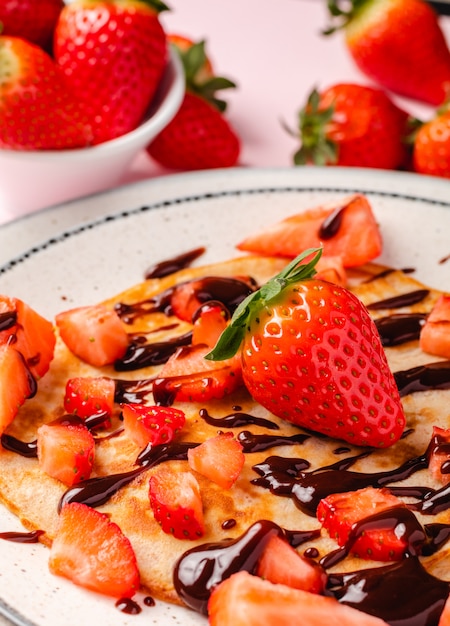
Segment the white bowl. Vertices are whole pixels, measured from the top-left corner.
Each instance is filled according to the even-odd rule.
[[[184,72],[178,54],[171,48],[169,61],[162,80],[145,120],[139,127],[125,135],[99,145],[80,149],[47,151],[27,151],[0,149],[0,200],[11,214],[16,216],[22,213],[56,204],[67,200],[92,194],[118,185],[134,157],[151,142],[172,119],[180,107],[184,95],[185,83]]]

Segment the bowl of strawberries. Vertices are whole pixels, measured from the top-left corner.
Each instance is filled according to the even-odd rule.
[[[0,20],[3,25],[0,44],[0,195],[15,215],[35,207],[37,195],[43,207],[108,189],[119,183],[134,157],[166,127],[180,107],[185,91],[184,71],[179,56],[171,47],[159,19],[159,12],[167,7],[159,0],[148,2],[118,1],[104,2],[77,0],[67,3],[62,0],[27,0],[15,9],[0,8]]]

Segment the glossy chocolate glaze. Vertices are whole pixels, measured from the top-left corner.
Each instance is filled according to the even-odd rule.
[[[409,341],[418,340],[420,336],[420,332],[427,318],[427,314],[421,313],[411,313],[406,314],[396,314],[376,319],[375,324],[379,332],[383,347],[391,347],[403,344]]]
[[[401,397],[412,393],[433,390],[450,388],[450,360],[446,360],[419,366],[406,370],[395,372],[394,377]]]
[[[207,250],[203,247],[199,247],[197,248],[169,259],[157,263],[147,269],[144,275],[146,279],[150,279],[161,278],[169,275],[188,267],[191,263],[202,255]]]
[[[376,310],[400,308],[416,304],[424,300],[429,294],[429,289],[419,289],[403,294],[371,303],[367,307],[368,310]]]

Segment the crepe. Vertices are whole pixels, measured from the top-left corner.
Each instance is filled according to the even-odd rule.
[[[293,445],[283,445],[256,452],[246,452],[242,473],[232,488],[225,491],[207,479],[196,474],[201,490],[205,516],[205,535],[197,541],[179,540],[163,532],[153,516],[148,497],[149,478],[156,468],[142,470],[130,484],[122,488],[98,509],[108,514],[130,540],[136,553],[143,589],[154,597],[175,604],[184,604],[174,588],[173,571],[179,557],[196,545],[239,537],[254,523],[260,520],[271,520],[288,530],[311,530],[319,528],[318,520],[298,508],[292,498],[279,497],[254,481],[259,477],[253,466],[263,463],[270,455],[302,458],[310,462],[310,469],[324,467],[360,453],[362,449],[304,431],[275,417],[253,401],[244,388],[225,398],[205,404],[175,403],[186,413],[186,425],[177,437],[177,441],[201,442],[223,430],[229,430],[237,435],[245,429],[254,434],[272,435],[274,431],[253,423],[228,429],[207,423],[199,414],[204,408],[212,418],[220,418],[238,412],[267,419],[279,426],[276,436],[306,435],[304,442]],[[2,502],[19,517],[27,529],[45,531],[40,540],[50,546],[58,521],[58,503],[68,487],[42,472],[37,460],[3,449],[0,453],[0,497]],[[104,375],[121,380],[145,380],[155,377],[161,366],[150,366],[130,372],[116,372],[113,367],[93,368],[73,356],[58,337],[54,358],[49,371],[40,382],[37,395],[24,404],[7,432],[22,441],[33,441],[40,425],[64,414],[63,401],[66,380],[71,377]],[[375,472],[396,468],[407,460],[423,454],[430,440],[433,426],[448,427],[450,420],[450,389],[431,390],[404,396],[408,435],[388,449],[380,450],[356,461],[351,469],[362,472]],[[131,305],[144,302],[180,282],[203,276],[251,276],[259,285],[277,273],[287,262],[282,259],[245,256],[218,264],[181,270],[164,278],[147,280],[109,299],[106,306],[113,307],[118,303]],[[423,288],[413,277],[401,271],[389,271],[373,263],[350,275],[351,288],[366,305]],[[96,456],[93,477],[106,476],[136,469],[136,460],[141,450],[122,432],[108,439],[106,431],[96,445]],[[151,341],[158,341],[187,332],[192,326],[160,311],[136,316],[126,327],[128,333],[151,336]],[[441,359],[421,352],[417,339],[385,350],[394,372]],[[423,558],[426,568],[437,576],[450,579],[450,549],[444,546],[432,556]],[[336,548],[336,543],[324,533],[301,545],[301,552],[315,546],[321,557]],[[429,312],[440,293],[432,289],[420,302],[400,309],[403,313],[415,311]],[[423,469],[400,484],[435,486],[429,472]],[[340,571],[348,571],[376,564],[349,556],[336,567]],[[449,511],[445,510],[433,516],[433,522],[450,523]],[[120,429],[120,407],[118,406],[109,432]],[[188,470],[186,460],[168,460],[173,466]],[[375,318],[386,315],[394,310],[372,311]],[[146,402],[154,403],[149,391]]]

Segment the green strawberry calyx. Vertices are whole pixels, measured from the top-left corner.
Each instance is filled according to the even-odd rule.
[[[370,4],[371,0],[327,0],[327,5],[331,20],[331,24],[321,32],[324,35],[329,35],[339,30],[343,29],[359,15],[364,12],[366,5]]]
[[[227,101],[217,97],[216,92],[225,89],[231,89],[236,87],[236,83],[226,77],[220,76],[212,76],[206,79],[198,80],[202,69],[207,60],[206,47],[206,42],[204,40],[194,43],[187,50],[182,50],[177,46],[175,46],[180,56],[185,74],[186,88],[191,92],[203,98],[223,113],[227,107]]]
[[[308,98],[306,105],[299,111],[298,118],[298,131],[292,131],[285,125],[285,129],[290,134],[300,140],[301,146],[292,158],[295,165],[304,165],[310,163],[317,165],[327,165],[336,163],[338,158],[338,147],[336,143],[327,136],[327,126],[333,119],[335,109],[334,104],[326,108],[320,108],[320,93],[314,88]]]
[[[316,273],[315,267],[322,254],[322,248],[310,248],[303,252],[294,259],[278,274],[266,283],[258,290],[252,293],[244,299],[236,309],[228,326],[221,335],[213,350],[204,357],[209,360],[218,361],[229,359],[234,356],[242,343],[250,317],[268,305],[279,296],[282,291],[288,287],[301,281],[313,278]],[[301,262],[307,259],[306,263]]]

